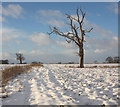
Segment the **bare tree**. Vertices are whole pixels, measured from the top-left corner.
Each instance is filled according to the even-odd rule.
[[[77,18],[74,17],[70,15],[66,14],[66,15],[70,22],[69,25],[71,29],[71,31],[67,31],[67,33],[65,33],[61,31],[56,27],[50,27],[51,32],[47,34],[50,34],[48,35],[54,34],[58,35],[57,34],[68,39],[69,40],[65,40],[69,43],[72,41],[73,42],[78,46],[79,50],[78,54],[80,58],[79,61],[79,67],[82,68],[84,67],[84,52],[83,45],[85,41],[84,38],[86,33],[90,32],[93,28],[92,28],[89,30],[84,30],[83,28],[83,24],[85,16],[86,13],[81,10],[83,9],[77,9],[76,15],[77,13]],[[82,15],[82,17],[80,17],[79,12],[80,11]]]
[[[93,62],[96,64],[99,62],[96,60]]]
[[[24,58],[23,54],[19,53],[16,53],[16,59],[20,61],[20,64],[22,64],[22,61],[25,60],[25,56]]]
[[[113,63],[113,58],[110,56],[108,57],[104,60],[108,63]]]
[[[119,56],[115,56],[114,58],[113,56],[114,63],[120,63],[120,57]]]
[[[0,64],[9,64],[9,62],[6,58],[6,60],[0,60]]]

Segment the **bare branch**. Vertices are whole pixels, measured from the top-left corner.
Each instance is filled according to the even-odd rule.
[[[82,17],[84,13],[83,12],[81,8],[80,9],[80,10],[82,14]]]
[[[78,22],[80,22],[79,17],[78,8],[77,11]]]
[[[82,18],[80,23],[84,23],[83,22],[85,16],[85,12],[84,14],[81,8],[80,9],[80,10],[82,14]]]
[[[80,39],[78,35],[77,28],[76,30],[76,25],[74,23],[74,28],[73,28],[75,32],[76,38],[76,39],[80,45]]]
[[[66,38],[66,40],[69,44],[71,41],[72,40],[67,40]]]
[[[73,23],[71,18],[70,20],[70,24],[73,35],[74,34],[73,29]]]
[[[71,40],[72,41],[74,41],[74,43],[77,43],[75,44],[79,46],[79,43],[78,42],[74,40],[73,36],[69,36],[70,34],[74,35],[72,34],[74,33],[68,32],[66,34],[62,32],[58,31],[59,30],[55,27],[53,27],[53,30],[52,28],[50,33],[47,33],[50,35],[54,33],[58,34],[59,35],[67,38]]]
[[[90,32],[94,29],[92,27],[91,29],[87,31],[86,29],[85,32],[86,33]]]
[[[80,45],[80,38],[79,38],[77,30],[79,27],[76,27],[75,23],[73,27],[72,19],[70,19],[71,23],[71,25],[70,23],[71,28],[74,38],[75,36],[77,41]],[[75,35],[74,33],[75,31]]]
[[[49,27],[52,32],[49,33],[47,32],[50,36],[53,32],[54,34],[54,30],[52,31],[52,29],[49,25]]]
[[[79,21],[77,19],[67,14],[66,13],[67,17],[67,18],[77,21]]]

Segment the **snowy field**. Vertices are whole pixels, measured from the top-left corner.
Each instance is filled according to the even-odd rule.
[[[33,68],[27,73],[22,74],[13,80],[10,81],[6,87],[9,96],[6,98],[2,99],[2,104],[5,105],[104,105],[102,104],[109,105],[118,105],[118,99],[120,99],[118,95],[118,85],[120,86],[118,82],[118,68],[69,68],[64,66],[70,66],[66,64],[44,64],[44,67],[35,67]],[[84,66],[93,66],[95,65],[88,64]],[[98,65],[102,66],[105,64],[101,65],[99,63]]]

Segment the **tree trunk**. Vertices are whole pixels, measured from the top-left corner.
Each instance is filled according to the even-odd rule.
[[[22,64],[22,60],[20,58],[20,64]]]
[[[80,68],[84,68],[84,51],[83,46],[79,48],[79,55],[80,59],[79,62],[79,66]]]
[[[0,93],[5,93],[6,92],[5,85],[2,84],[2,89]]]

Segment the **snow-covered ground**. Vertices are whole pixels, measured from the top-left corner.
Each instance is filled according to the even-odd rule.
[[[109,105],[118,105],[118,99],[120,99],[118,95],[118,85],[120,86],[118,82],[118,76],[119,76],[118,72],[118,68],[69,68],[64,66],[70,66],[66,64],[44,64],[44,67],[35,67],[31,69],[28,73],[24,73],[18,76],[13,80],[10,81],[6,87],[9,96],[8,97],[3,99],[2,104],[5,105],[104,105],[102,104]],[[92,65],[88,64],[90,65],[88,66],[94,66]]]

